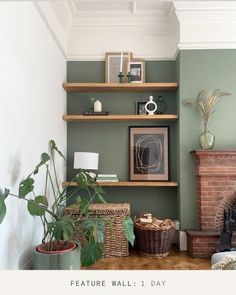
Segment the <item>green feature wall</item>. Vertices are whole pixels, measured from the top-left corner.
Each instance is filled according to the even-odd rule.
[[[127,122],[74,122],[68,123],[68,149],[67,153],[68,157],[67,178],[68,180],[72,178],[76,172],[73,168],[73,153],[77,151],[99,152],[99,173],[117,173],[120,180],[129,180],[129,141],[128,126],[170,126],[169,142],[170,152],[170,181],[178,181],[178,131],[178,122],[153,122],[149,123]],[[158,217],[166,217],[175,219],[179,218],[178,213],[179,202],[178,199],[178,188],[174,187],[153,188],[149,187],[118,187],[106,188],[105,186],[106,200],[110,202],[127,202],[131,204],[131,211],[133,216],[145,211],[151,212]],[[102,101],[104,111],[108,111],[112,114],[135,114],[135,101],[146,101],[150,95],[158,96],[158,93],[149,93],[109,92],[103,93],[99,92],[93,93],[68,92],[67,105],[67,114],[80,114],[88,110],[89,102],[89,98],[93,97]],[[105,71],[104,62],[100,61],[69,61],[67,65],[67,82],[104,82],[104,75]],[[175,82],[176,78],[175,61],[151,61],[146,63],[146,82]],[[167,113],[177,113],[178,105],[176,93],[163,93],[168,105]]]
[[[191,150],[199,149],[198,141],[198,137],[202,129],[199,113],[191,107],[183,105],[183,100],[191,98],[196,99],[201,89],[215,89],[219,88],[222,90],[229,91],[233,95],[224,97],[217,106],[216,111],[213,115],[209,128],[215,135],[216,139],[214,149],[236,149],[236,123],[235,119],[236,101],[236,50],[190,50],[186,51],[182,50],[179,54],[176,64],[177,75],[179,75],[179,81],[180,85],[177,95],[180,99],[179,110],[179,145],[180,149],[179,154],[180,182],[179,196],[180,213],[180,217],[182,228],[192,228],[197,226],[196,188],[195,174],[194,170],[195,162],[190,153]]]
[[[164,82],[179,81],[179,87],[175,94],[164,94],[168,104],[168,113],[179,113],[179,120],[170,124],[170,180],[179,181],[180,185],[179,189],[175,188],[133,188],[129,187],[105,188],[108,202],[130,202],[132,214],[136,215],[144,211],[151,211],[155,216],[176,218],[180,219],[182,229],[197,227],[197,202],[195,174],[194,170],[195,162],[189,151],[199,149],[198,137],[202,129],[200,117],[196,110],[188,106],[183,105],[183,100],[190,98],[196,98],[202,89],[214,89],[219,88],[232,93],[232,95],[224,97],[218,104],[210,124],[210,130],[216,135],[215,149],[236,149],[236,125],[235,120],[236,98],[236,50],[180,50],[176,61],[154,61],[146,62],[146,82]],[[96,123],[92,122],[84,123],[68,123],[68,180],[76,173],[73,169],[73,152],[78,151],[87,151],[100,152],[99,173],[117,173],[120,180],[127,180],[129,168],[128,139],[128,125],[136,126],[141,124],[125,122]],[[99,98],[103,104],[103,109],[108,111],[112,114],[135,114],[135,101],[147,99],[151,93],[127,93],[68,93],[68,114],[80,114],[88,109],[88,101],[90,97]],[[104,82],[104,62],[73,62],[68,62],[67,82]],[[141,123],[145,125],[162,125],[154,123]],[[166,126],[167,121],[161,124]]]

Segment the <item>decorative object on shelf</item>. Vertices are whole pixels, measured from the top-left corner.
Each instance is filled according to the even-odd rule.
[[[161,181],[169,181],[169,170],[168,147],[168,127],[145,126],[141,127],[129,126],[129,142],[130,140],[129,157],[130,161],[129,166],[129,170],[130,180],[143,181],[152,181],[156,180]]]
[[[95,98],[91,97],[90,99],[89,97],[89,112],[93,112],[94,110],[94,106]]]
[[[124,72],[119,72],[118,77],[119,79],[119,83],[123,83],[124,81],[124,77],[125,77],[123,73]]]
[[[201,115],[201,117],[203,121],[203,132],[200,134],[199,139],[199,144],[201,148],[202,149],[209,150],[213,149],[215,141],[215,136],[210,132],[208,127],[210,119],[215,109],[216,104],[217,104],[222,97],[228,95],[232,95],[229,93],[224,91],[220,91],[220,89],[215,89],[217,90],[202,90],[196,100],[185,100],[183,103],[186,105],[190,105],[197,109]]]
[[[117,174],[98,174],[96,178],[96,181],[99,182],[118,182],[118,178]]]
[[[123,52],[121,52],[120,61],[120,68],[119,72],[122,73],[123,71]]]
[[[145,104],[148,102],[146,101],[136,101],[136,114],[139,115],[147,115],[147,113],[145,109]]]
[[[155,113],[157,109],[157,105],[154,101],[154,97],[153,96],[149,96],[149,100],[145,105],[145,109],[148,115],[155,115]]]
[[[92,178],[94,178],[96,177],[96,173],[98,169],[99,155],[98,153],[88,152],[75,152],[74,155],[74,169],[80,169],[84,170],[88,172]]]
[[[130,61],[128,67],[131,77],[130,76],[131,83],[144,83],[145,81],[145,63],[143,59],[135,58]]]
[[[101,116],[105,115],[109,115],[109,112],[105,111],[107,112],[101,111],[103,112],[96,112],[92,111],[94,112],[83,112],[83,115],[86,116],[97,116],[97,115]]]
[[[165,112],[167,108],[167,104],[164,99],[163,96],[159,95],[157,98],[156,100],[155,98],[155,102],[157,106],[156,114],[161,114],[165,113]]]
[[[214,134],[210,132],[207,125],[204,125],[204,129],[202,133],[199,136],[199,144],[201,148],[202,149],[206,150],[210,150],[213,149],[215,142],[215,138]]]
[[[120,63],[120,67],[118,76],[119,80],[119,83],[123,83],[124,81],[123,66],[123,52],[121,52]]]
[[[130,71],[128,71],[127,76],[127,82],[130,83],[131,83],[131,76],[132,78]]]
[[[131,79],[130,66],[130,62],[131,60],[130,51],[128,56],[127,71],[127,76],[126,74],[127,78],[127,82],[130,83],[131,83]]]
[[[101,101],[97,99],[94,103],[94,112],[102,112],[102,105]]]
[[[132,52],[122,52],[124,53],[118,52],[107,52],[105,55],[105,82],[108,83],[118,83],[119,81],[118,73],[120,72],[124,72],[127,67],[128,59],[130,58],[131,60],[133,55]],[[122,55],[122,64],[121,61],[121,53]]]

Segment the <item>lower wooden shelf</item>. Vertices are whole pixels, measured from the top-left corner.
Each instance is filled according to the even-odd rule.
[[[151,182],[145,181],[147,182],[133,181],[120,181],[118,182],[102,182],[98,183],[102,186],[111,187],[142,187],[140,186],[147,187],[178,187],[178,183],[176,182],[162,182],[164,181],[159,182],[149,181]],[[63,186],[71,186],[77,186],[76,182],[63,182]]]

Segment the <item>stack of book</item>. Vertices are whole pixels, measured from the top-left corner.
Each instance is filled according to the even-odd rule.
[[[98,174],[96,180],[98,182],[118,182],[118,178],[117,174]]]
[[[83,115],[89,115],[87,116],[91,115],[89,116],[94,115],[94,116],[97,115],[109,115],[109,112],[106,111],[102,112],[96,112],[92,111],[94,112],[83,112]]]

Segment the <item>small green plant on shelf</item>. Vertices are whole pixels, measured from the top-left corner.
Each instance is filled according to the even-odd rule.
[[[42,245],[44,246],[44,251],[58,251],[68,249],[70,242],[78,242],[74,240],[76,228],[80,227],[81,230],[84,234],[87,241],[81,250],[81,262],[84,267],[92,264],[103,255],[103,246],[105,223],[105,219],[98,217],[90,217],[89,205],[92,203],[106,203],[104,196],[104,192],[102,188],[88,172],[81,170],[71,181],[77,182],[77,187],[72,190],[61,187],[56,169],[56,164],[55,157],[62,157],[65,161],[65,158],[61,151],[58,149],[54,140],[50,140],[49,145],[50,153],[42,153],[40,161],[29,175],[19,184],[18,193],[13,193],[8,189],[0,190],[0,223],[2,223],[6,214],[6,198],[13,197],[19,199],[27,203],[27,208],[30,215],[39,217],[42,223],[43,231]],[[64,209],[68,201],[75,197],[75,193],[77,196],[76,201],[80,209],[80,216],[75,220],[69,216],[64,214]],[[35,176],[43,167],[46,173],[45,180],[44,194],[35,192]],[[125,233],[127,240],[133,245],[134,241],[133,224],[131,217],[127,217],[124,223]],[[49,191],[53,196],[53,201],[51,205],[48,203]],[[83,191],[82,195],[79,194]]]

